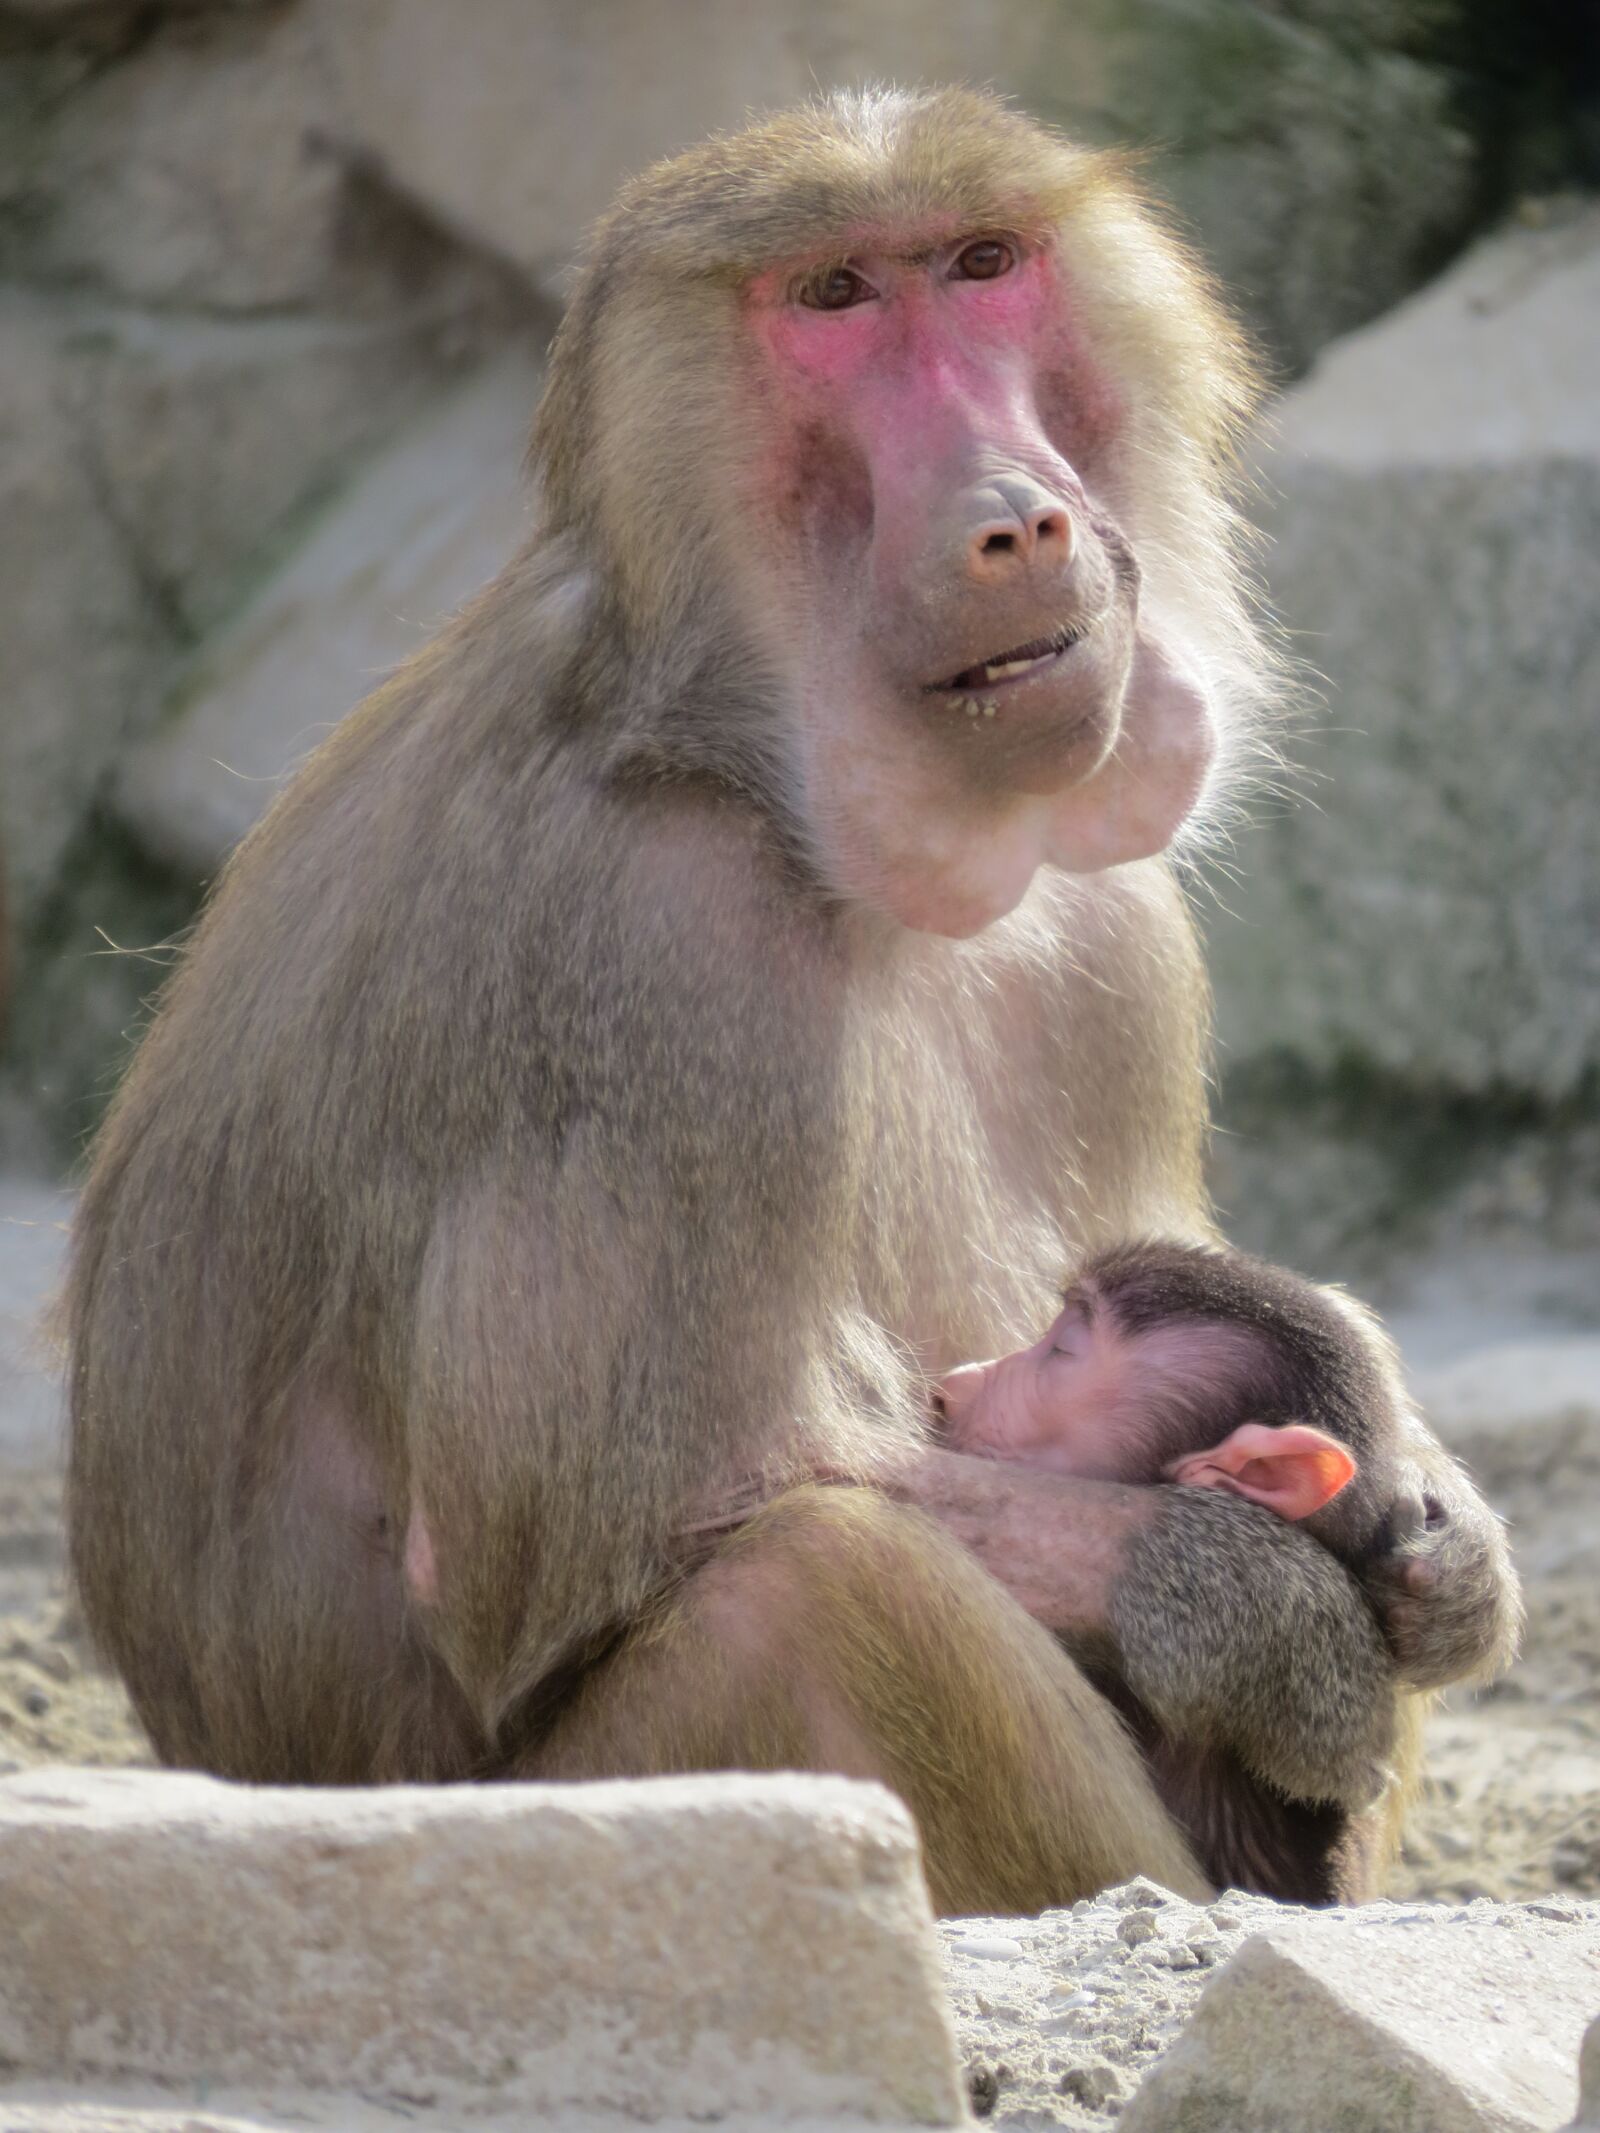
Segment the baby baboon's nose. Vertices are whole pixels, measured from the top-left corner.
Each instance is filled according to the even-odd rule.
[[[961,1366],[949,1373],[937,1383],[932,1398],[933,1411],[942,1424],[944,1434],[953,1439],[959,1435],[962,1422],[975,1405],[986,1375],[987,1366],[981,1362]]]

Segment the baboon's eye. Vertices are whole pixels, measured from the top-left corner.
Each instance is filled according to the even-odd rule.
[[[983,281],[992,280],[1010,271],[1016,263],[1016,251],[1012,244],[1002,238],[983,238],[966,245],[956,257],[950,269],[949,279]]]
[[[825,311],[839,311],[871,299],[875,293],[862,276],[851,267],[842,265],[820,270],[800,283],[795,291],[797,300],[807,307]]]

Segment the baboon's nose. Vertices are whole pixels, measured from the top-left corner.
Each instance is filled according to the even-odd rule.
[[[991,484],[981,493],[979,512],[966,537],[967,573],[981,584],[1005,583],[1018,571],[1041,566],[1064,570],[1073,552],[1073,524],[1066,505],[1029,481],[1018,479]]]

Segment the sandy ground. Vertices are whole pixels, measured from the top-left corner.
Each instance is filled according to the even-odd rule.
[[[1473,1301],[1476,1283],[1489,1279],[1497,1297],[1511,1292],[1502,1270],[1463,1266],[1414,1285],[1420,1308],[1395,1320],[1431,1414],[1508,1519],[1529,1604],[1524,1653],[1510,1677],[1487,1692],[1450,1697],[1431,1725],[1428,1779],[1393,1886],[1395,1896],[1460,1902],[1481,1895],[1518,1899],[1552,1891],[1600,1895],[1600,1339],[1546,1325],[1493,1323],[1488,1346],[1472,1349],[1473,1329],[1488,1324]],[[0,1183],[0,1771],[55,1760],[101,1763],[150,1760],[120,1689],[93,1665],[66,1593],[61,1554],[54,1388],[29,1340],[32,1317],[57,1276],[66,1203],[48,1192]]]

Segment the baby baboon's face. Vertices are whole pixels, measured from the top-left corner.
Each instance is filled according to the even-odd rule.
[[[1062,1309],[1038,1342],[1006,1355],[960,1367],[943,1378],[935,1399],[950,1448],[1098,1479],[1148,1479],[1148,1422],[1163,1373],[1162,1336],[1127,1340],[1080,1290],[1068,1290]]]
[[[1038,1342],[999,1358],[961,1367],[942,1380],[935,1401],[950,1448],[1093,1479],[1149,1484],[1163,1480],[1238,1494],[1288,1519],[1306,1518],[1322,1508],[1355,1477],[1356,1465],[1348,1450],[1325,1432],[1295,1421],[1237,1420],[1240,1395],[1251,1385],[1254,1335],[1222,1322],[1182,1316],[1129,1333],[1089,1286],[1069,1289],[1061,1311]]]

